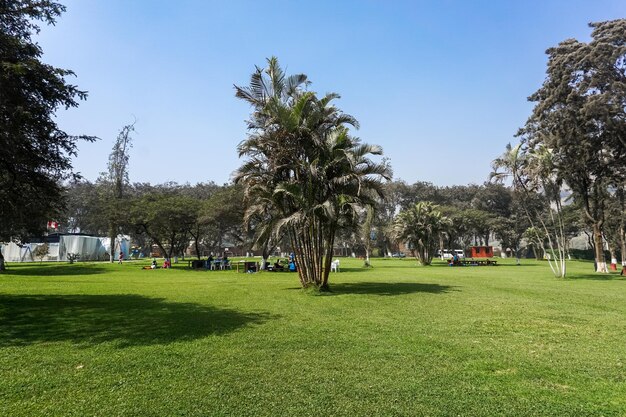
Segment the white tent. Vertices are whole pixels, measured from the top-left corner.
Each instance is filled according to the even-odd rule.
[[[77,254],[80,261],[86,261],[109,260],[110,238],[86,236],[84,235],[60,235],[58,243],[48,243],[48,254],[41,260],[46,261],[68,261],[68,254]],[[37,247],[44,243],[31,243],[20,245],[12,242],[2,246],[1,249],[6,262],[28,262],[39,261],[39,258],[35,259],[33,254]],[[127,236],[119,235],[115,241],[115,253],[123,252],[125,258],[129,258],[130,242],[130,238]]]
[[[115,248],[114,246],[115,260],[120,251],[124,253],[124,259],[128,259],[130,256],[130,237],[127,235],[118,235],[115,240]],[[110,254],[110,238],[106,237],[99,237],[101,243],[105,249],[106,254]],[[105,258],[108,259],[108,257]]]
[[[60,235],[58,254],[58,260],[63,261],[68,261],[68,254],[76,254],[80,257],[78,259],[82,261],[93,260],[104,260],[108,259],[106,250],[99,237],[95,237],[79,235]]]
[[[21,246],[11,241],[10,243],[3,245],[1,249],[3,255],[6,262],[29,262],[34,261],[30,244],[22,245]]]

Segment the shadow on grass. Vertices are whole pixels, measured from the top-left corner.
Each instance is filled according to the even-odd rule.
[[[269,314],[257,313],[244,313],[239,311],[189,303],[175,303],[155,298],[150,298],[137,295],[0,295],[0,347],[19,346],[50,342],[69,342],[81,345],[92,345],[109,342],[114,342],[120,347],[160,344],[196,339],[211,335],[224,334],[249,325],[262,323],[272,318]]]
[[[608,281],[626,281],[626,276],[620,276],[619,273],[611,273],[607,274],[597,273],[589,273],[587,274],[577,274],[567,275],[565,279],[568,280],[585,280]]]
[[[456,291],[454,286],[441,285],[437,284],[428,284],[405,282],[356,282],[354,283],[330,283],[330,291],[320,293],[320,295],[329,296],[347,294],[368,294],[386,296],[391,296],[415,293],[427,293],[438,294]],[[302,290],[302,287],[292,287],[287,290]]]
[[[404,282],[357,282],[353,283],[343,283],[331,284],[331,294],[369,294],[385,296],[390,296],[414,293],[426,293],[439,294],[452,291],[454,287],[445,285]]]
[[[19,265],[11,264],[3,274],[3,276],[17,275],[18,276],[63,276],[86,275],[102,274],[107,272],[107,269],[101,266],[92,264],[82,264],[78,263],[72,264],[36,264],[23,265]]]
[[[447,264],[422,266],[416,262],[401,262],[403,263],[397,262],[393,264],[375,263],[375,262],[369,267],[362,266],[354,267],[341,267],[340,269],[341,273],[345,272],[356,273],[362,272],[381,271],[391,269],[401,269],[405,268],[409,269],[428,268],[440,266],[448,266]]]

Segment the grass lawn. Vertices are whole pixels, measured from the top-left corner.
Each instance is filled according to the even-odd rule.
[[[178,266],[171,270],[140,270],[140,263],[10,264],[7,273],[0,276],[0,416],[261,416],[550,415],[559,416],[626,415],[626,281],[618,275],[602,276],[594,274],[590,263],[570,262],[568,280],[554,279],[546,263],[525,260],[520,267],[511,263],[493,267],[450,268],[442,264],[419,268],[412,259],[373,259],[374,269],[362,269],[358,260],[342,259],[340,273],[331,274],[332,294],[315,295],[301,291],[294,273],[237,274],[233,271],[192,271]]]

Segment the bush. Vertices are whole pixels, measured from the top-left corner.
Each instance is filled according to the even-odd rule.
[[[44,243],[44,244],[37,246],[33,252],[33,256],[37,258],[42,262],[44,257],[45,258],[48,254],[49,250],[49,247],[47,243]]]

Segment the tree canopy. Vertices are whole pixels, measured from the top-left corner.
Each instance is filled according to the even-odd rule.
[[[40,233],[45,230],[46,220],[52,220],[62,206],[62,181],[72,175],[71,157],[77,154],[77,143],[80,139],[94,140],[86,136],[73,136],[60,129],[55,120],[56,110],[76,107],[79,100],[84,100],[88,94],[67,82],[66,78],[75,75],[72,71],[53,67],[41,61],[43,51],[31,37],[39,31],[38,21],[52,25],[65,9],[61,4],[49,1],[16,0],[0,2],[0,220],[0,240],[16,239],[26,235]]]
[[[540,89],[528,98],[536,104],[526,124],[519,132],[527,154],[537,163],[533,178],[547,178],[541,170],[550,169],[555,189],[546,191],[559,194],[564,183],[573,193],[575,199],[580,203],[589,222],[592,226],[596,253],[596,263],[598,272],[608,272],[604,258],[602,232],[609,187],[623,184],[626,179],[626,19],[605,22],[591,23],[592,40],[587,43],[569,39],[548,50],[547,77]],[[553,201],[561,201],[558,195]]]

